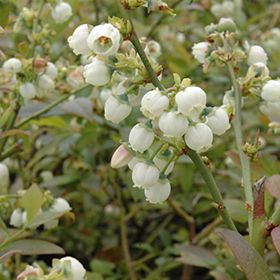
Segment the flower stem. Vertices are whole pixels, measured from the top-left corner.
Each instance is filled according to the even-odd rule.
[[[86,90],[91,88],[91,85],[88,85],[72,93],[70,94],[72,95],[64,95],[59,98],[45,107],[38,111],[26,118],[21,121],[14,126],[15,128],[19,128],[21,127],[30,121],[37,118],[42,115],[46,113],[56,106],[69,98],[69,96],[74,95],[76,95]]]
[[[133,44],[143,63],[150,77],[151,81],[156,88],[157,86],[160,90],[164,90],[164,87],[159,80],[152,67],[145,53],[137,36],[135,32],[133,31],[131,36],[130,39],[131,43]]]
[[[235,108],[234,127],[236,142],[241,164],[243,182],[245,195],[246,204],[246,208],[248,213],[248,222],[250,239],[252,237],[253,219],[253,211],[254,203],[252,187],[251,179],[250,164],[249,158],[245,154],[243,150],[243,142],[241,112],[241,94],[239,85],[238,85],[232,65],[228,63],[227,65],[230,75],[235,94]]]
[[[235,224],[233,222],[225,206],[219,189],[211,173],[207,167],[206,167],[201,158],[196,152],[192,150],[188,150],[188,155],[192,160],[196,166],[199,170],[200,173],[207,185],[214,201],[217,205],[217,207],[218,211],[224,222],[228,227],[229,228],[233,230],[236,230]]]
[[[189,150],[189,155],[198,169],[205,181],[208,186],[211,193],[214,201],[218,204],[218,209],[220,214],[223,219],[224,223],[232,230],[236,230],[236,228],[226,208],[225,208],[221,194],[211,173],[205,165],[202,160],[200,156],[194,151]],[[141,59],[149,75],[154,86],[160,88],[158,89],[164,90],[164,88],[153,70],[145,53],[134,30],[130,39]]]

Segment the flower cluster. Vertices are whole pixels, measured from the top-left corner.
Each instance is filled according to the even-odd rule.
[[[47,279],[45,280],[52,279],[62,280],[64,279],[81,280],[85,279],[86,271],[82,264],[76,259],[69,256],[67,256],[60,259],[53,259],[52,266],[50,269],[48,274],[45,274],[42,268],[37,264],[31,266],[27,266],[24,271],[17,276],[17,280],[28,280],[35,279],[33,280]]]
[[[156,88],[145,93],[141,101],[140,109],[143,114],[148,120],[146,123],[142,122],[135,125],[130,131],[127,144],[121,145],[116,151],[112,158],[111,166],[115,168],[122,167],[127,164],[132,171],[132,179],[135,187],[143,188],[147,201],[154,203],[160,203],[167,199],[170,193],[171,188],[170,183],[166,177],[173,169],[175,162],[180,155],[176,147],[187,147],[200,153],[207,151],[212,146],[213,138],[213,134],[220,135],[224,134],[230,127],[229,117],[226,110],[225,106],[211,108],[206,106],[206,93],[199,87],[190,85],[183,89],[167,93]]]
[[[268,56],[264,49],[258,45],[249,46],[247,42],[243,43],[245,47],[243,51],[237,44],[236,29],[234,22],[229,18],[222,18],[217,25],[211,25],[206,28],[208,35],[207,41],[198,43],[193,46],[193,56],[204,66],[204,70],[207,70],[211,64],[215,63],[222,64],[230,63],[238,68],[240,63],[246,61],[249,67],[245,77],[240,77],[238,81],[242,90],[242,94],[244,98],[248,96],[258,96],[263,100],[260,106],[261,113],[267,115],[272,124],[270,125],[279,127],[280,117],[280,81],[276,80],[272,80],[269,76],[269,70],[267,66]],[[224,100],[228,100],[228,95],[226,95]],[[230,101],[226,101],[226,103],[233,105]],[[269,44],[274,44],[269,42]]]
[[[10,88],[15,87],[24,100],[28,100],[36,98],[41,98],[48,97],[53,91],[55,87],[55,81],[58,74],[58,70],[55,64],[46,60],[42,58],[35,58],[34,60],[22,61],[16,58],[10,58],[4,62],[1,70],[9,76],[9,81],[6,82]]]

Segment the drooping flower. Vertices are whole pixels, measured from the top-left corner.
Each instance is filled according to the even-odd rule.
[[[104,110],[106,119],[111,121],[116,124],[120,123],[123,120],[129,115],[132,109],[128,102],[129,101],[122,100],[119,98],[115,96],[111,95],[107,100],[105,104]]]
[[[268,58],[266,53],[264,49],[260,46],[256,45],[252,46],[251,46],[250,50],[249,48],[248,59],[248,63],[249,65],[253,65],[253,64],[261,62],[265,64],[267,64],[267,62]]]
[[[228,115],[226,111],[223,109],[221,108],[217,108],[208,116],[207,120],[207,124],[211,129],[214,134],[219,135],[219,136],[223,134],[230,128],[230,124]]]
[[[164,95],[157,89],[148,92],[144,95],[141,101],[141,110],[144,115],[149,118],[153,119],[159,116],[167,109],[169,104],[169,100],[167,96]]]
[[[105,85],[109,82],[111,78],[110,71],[108,67],[104,61],[99,59],[95,57],[96,58],[93,58],[92,62],[84,66],[84,70],[83,74],[86,82],[95,86],[101,86]]]
[[[144,189],[144,193],[147,201],[155,204],[164,202],[169,196],[171,191],[171,187],[170,182],[166,179],[162,180],[160,180],[154,185],[150,187]]]
[[[145,162],[138,162],[134,167],[132,173],[132,178],[133,182],[136,187],[142,187],[146,188],[151,187],[156,184],[159,178],[159,173],[160,173],[158,169],[155,165]]]
[[[90,32],[93,27],[90,25],[86,24],[82,24],[75,29],[73,33],[68,39],[68,43],[70,47],[76,55],[89,55],[91,51],[87,43],[87,40]]]
[[[152,144],[154,140],[154,134],[152,130],[145,125],[143,124],[136,124],[131,130],[129,134],[129,145],[130,143],[132,149],[135,151],[142,153],[148,149],[149,149]]]
[[[170,137],[180,138],[181,137],[187,132],[188,128],[188,120],[181,114],[177,112],[169,111],[171,112],[166,112],[162,114],[159,120],[159,126],[160,130],[164,133],[165,136]]]
[[[184,91],[181,91],[177,93],[175,98],[177,106],[179,112],[188,117],[192,120],[194,121],[198,121],[200,115],[203,109],[205,108],[206,104],[206,93],[199,87],[193,86],[189,86],[191,87],[187,87]]]
[[[199,123],[194,126],[191,126],[185,135],[185,141],[187,146],[192,149],[198,152],[198,153],[203,152],[204,152],[209,149],[212,145],[213,138],[213,134],[211,130],[206,124],[202,123]]]

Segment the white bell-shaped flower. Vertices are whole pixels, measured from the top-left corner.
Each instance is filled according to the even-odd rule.
[[[67,83],[74,89],[77,89],[81,87],[85,82],[85,80],[83,74],[83,66],[79,67],[75,70],[69,73],[66,79]]]
[[[191,87],[188,87],[183,91],[178,92],[175,97],[175,100],[177,105],[178,111],[182,113],[183,115],[188,116],[191,120],[196,121],[198,121],[200,115],[203,109],[205,108],[206,104],[206,98],[207,100],[206,93],[199,87],[193,86],[189,86]]]
[[[68,43],[70,47],[76,55],[89,55],[91,51],[87,43],[87,39],[92,28],[93,28],[91,25],[87,24],[82,24],[75,29],[73,33],[68,39]]]
[[[52,14],[51,12],[52,17],[56,23],[62,23],[68,20],[72,15],[72,9],[71,5],[65,2],[61,1],[52,9]]]
[[[10,225],[11,225],[18,228],[22,226],[23,224],[23,216],[22,209],[18,208],[16,208],[12,213],[12,214],[10,218]]]
[[[249,67],[247,75],[251,76],[252,75],[256,77],[257,76],[259,76],[268,77],[270,72],[269,71],[268,67],[263,63],[261,62],[259,62],[254,64]]]
[[[201,42],[193,45],[192,49],[192,53],[195,58],[202,64],[206,62],[206,55],[208,50],[209,44],[208,42]]]
[[[57,77],[58,73],[58,71],[56,65],[51,62],[48,62],[46,67],[45,74],[49,76],[50,78],[55,79]]]
[[[19,91],[21,95],[24,99],[31,99],[35,97],[36,95],[36,89],[33,83],[28,82],[23,84],[19,87]]]
[[[166,112],[162,114],[159,120],[159,127],[165,136],[170,137],[180,138],[181,137],[187,132],[188,128],[188,121],[185,116],[177,112],[169,111],[171,112]]]
[[[51,210],[52,208],[52,211],[59,213],[63,213],[67,212],[71,210],[71,208],[69,204],[65,199],[61,198],[57,198],[54,200]]]
[[[191,126],[185,135],[185,141],[187,146],[192,149],[200,153],[200,152],[204,152],[209,149],[212,145],[213,138],[213,134],[211,130],[206,124],[202,123],[199,123],[194,126]]]
[[[143,97],[141,103],[141,110],[143,114],[147,117],[151,119],[158,117],[167,109],[169,104],[169,100],[167,96],[164,95],[157,89],[147,92]]]
[[[262,98],[266,101],[273,102],[279,102],[280,100],[280,81],[278,80],[269,80],[264,86],[261,93]]]
[[[263,62],[261,63],[267,64],[267,62],[268,58],[266,53],[264,49],[260,46],[256,45],[250,47],[248,55],[248,64],[251,65],[255,64],[256,63]]]
[[[68,256],[60,259],[61,264],[62,263],[66,261],[70,262],[72,276],[71,279],[74,280],[84,280],[86,273],[86,271],[82,264],[76,259],[72,257]]]
[[[145,188],[144,191],[145,196],[147,201],[154,204],[164,202],[169,196],[171,191],[171,187],[170,182],[166,179],[162,179],[164,180],[159,180],[156,184],[148,188]]]
[[[91,31],[87,39],[87,42],[88,46],[95,54],[105,56],[115,55],[117,52],[120,46],[120,42],[121,36],[119,30],[109,23],[105,23],[107,24],[101,24],[97,26],[94,27]]]
[[[101,86],[105,85],[110,81],[111,77],[111,76],[109,68],[104,61],[99,59],[95,57],[90,64],[85,65],[83,74],[86,82],[95,86]]]
[[[7,166],[5,164],[1,163],[0,164],[0,193],[7,191],[7,187],[8,188],[10,183],[9,170]]]
[[[130,151],[126,148],[126,146],[122,144],[116,149],[111,159],[111,167],[114,168],[120,168],[125,166],[132,160],[133,156]]]
[[[135,151],[142,153],[149,149],[152,144],[154,140],[154,134],[151,128],[149,128],[145,125],[140,123],[138,124],[136,124],[131,130],[129,134],[129,143],[132,149]]]
[[[5,61],[3,65],[3,69],[8,72],[15,73],[16,73],[20,72],[22,68],[22,64],[20,60],[16,58],[11,58],[6,61]]]
[[[132,178],[133,182],[136,187],[143,187],[145,188],[150,187],[157,183],[159,176],[160,172],[158,168],[154,165],[146,162],[138,162],[134,167],[132,173]]]
[[[105,116],[106,119],[111,121],[116,124],[120,123],[123,120],[129,115],[132,109],[128,102],[119,98],[115,96],[111,95],[108,99],[105,104],[104,110]]]
[[[219,135],[219,136],[223,134],[230,128],[230,124],[228,115],[226,111],[222,108],[217,108],[213,110],[207,118],[207,124],[211,129],[214,134]]]

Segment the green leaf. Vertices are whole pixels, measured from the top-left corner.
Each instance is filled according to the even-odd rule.
[[[221,238],[225,240],[225,241],[232,251],[239,264],[246,276],[248,280],[254,280],[258,279],[267,280],[276,280],[265,262],[256,250],[252,247],[250,245],[240,234],[234,231],[226,229],[217,229],[216,232]]]
[[[200,267],[208,268],[210,269],[215,267],[218,263],[218,262],[215,256],[208,250],[204,248],[196,246],[190,245],[176,245],[176,247],[179,251],[181,255],[178,259],[181,262],[185,264]]]
[[[92,270],[93,271],[102,275],[111,275],[115,266],[114,264],[107,261],[96,259],[95,259],[90,262],[90,266]]]
[[[246,223],[247,221],[247,214],[244,203],[240,200],[236,199],[225,199],[225,205],[227,208],[229,212],[229,213],[233,220],[242,223]]]
[[[43,201],[43,195],[39,187],[35,184],[33,184],[25,193],[22,198],[21,202],[23,207],[27,213],[27,220],[28,224],[31,222],[38,212],[42,205]]]
[[[41,240],[29,239],[25,239],[27,240],[18,240],[11,243],[10,243],[4,247],[4,249],[0,251],[0,260],[5,257],[10,256],[14,254],[27,255],[39,255],[60,254],[65,254],[64,250],[60,247],[54,244],[47,241]]]
[[[9,19],[9,15],[11,7],[9,2],[0,2],[0,24],[3,28],[4,27],[8,24]]]
[[[38,120],[33,120],[31,123],[35,124],[39,126],[45,126],[59,128],[65,128],[66,126],[66,124],[64,120],[60,117],[55,116],[52,116],[48,117],[42,118]]]

